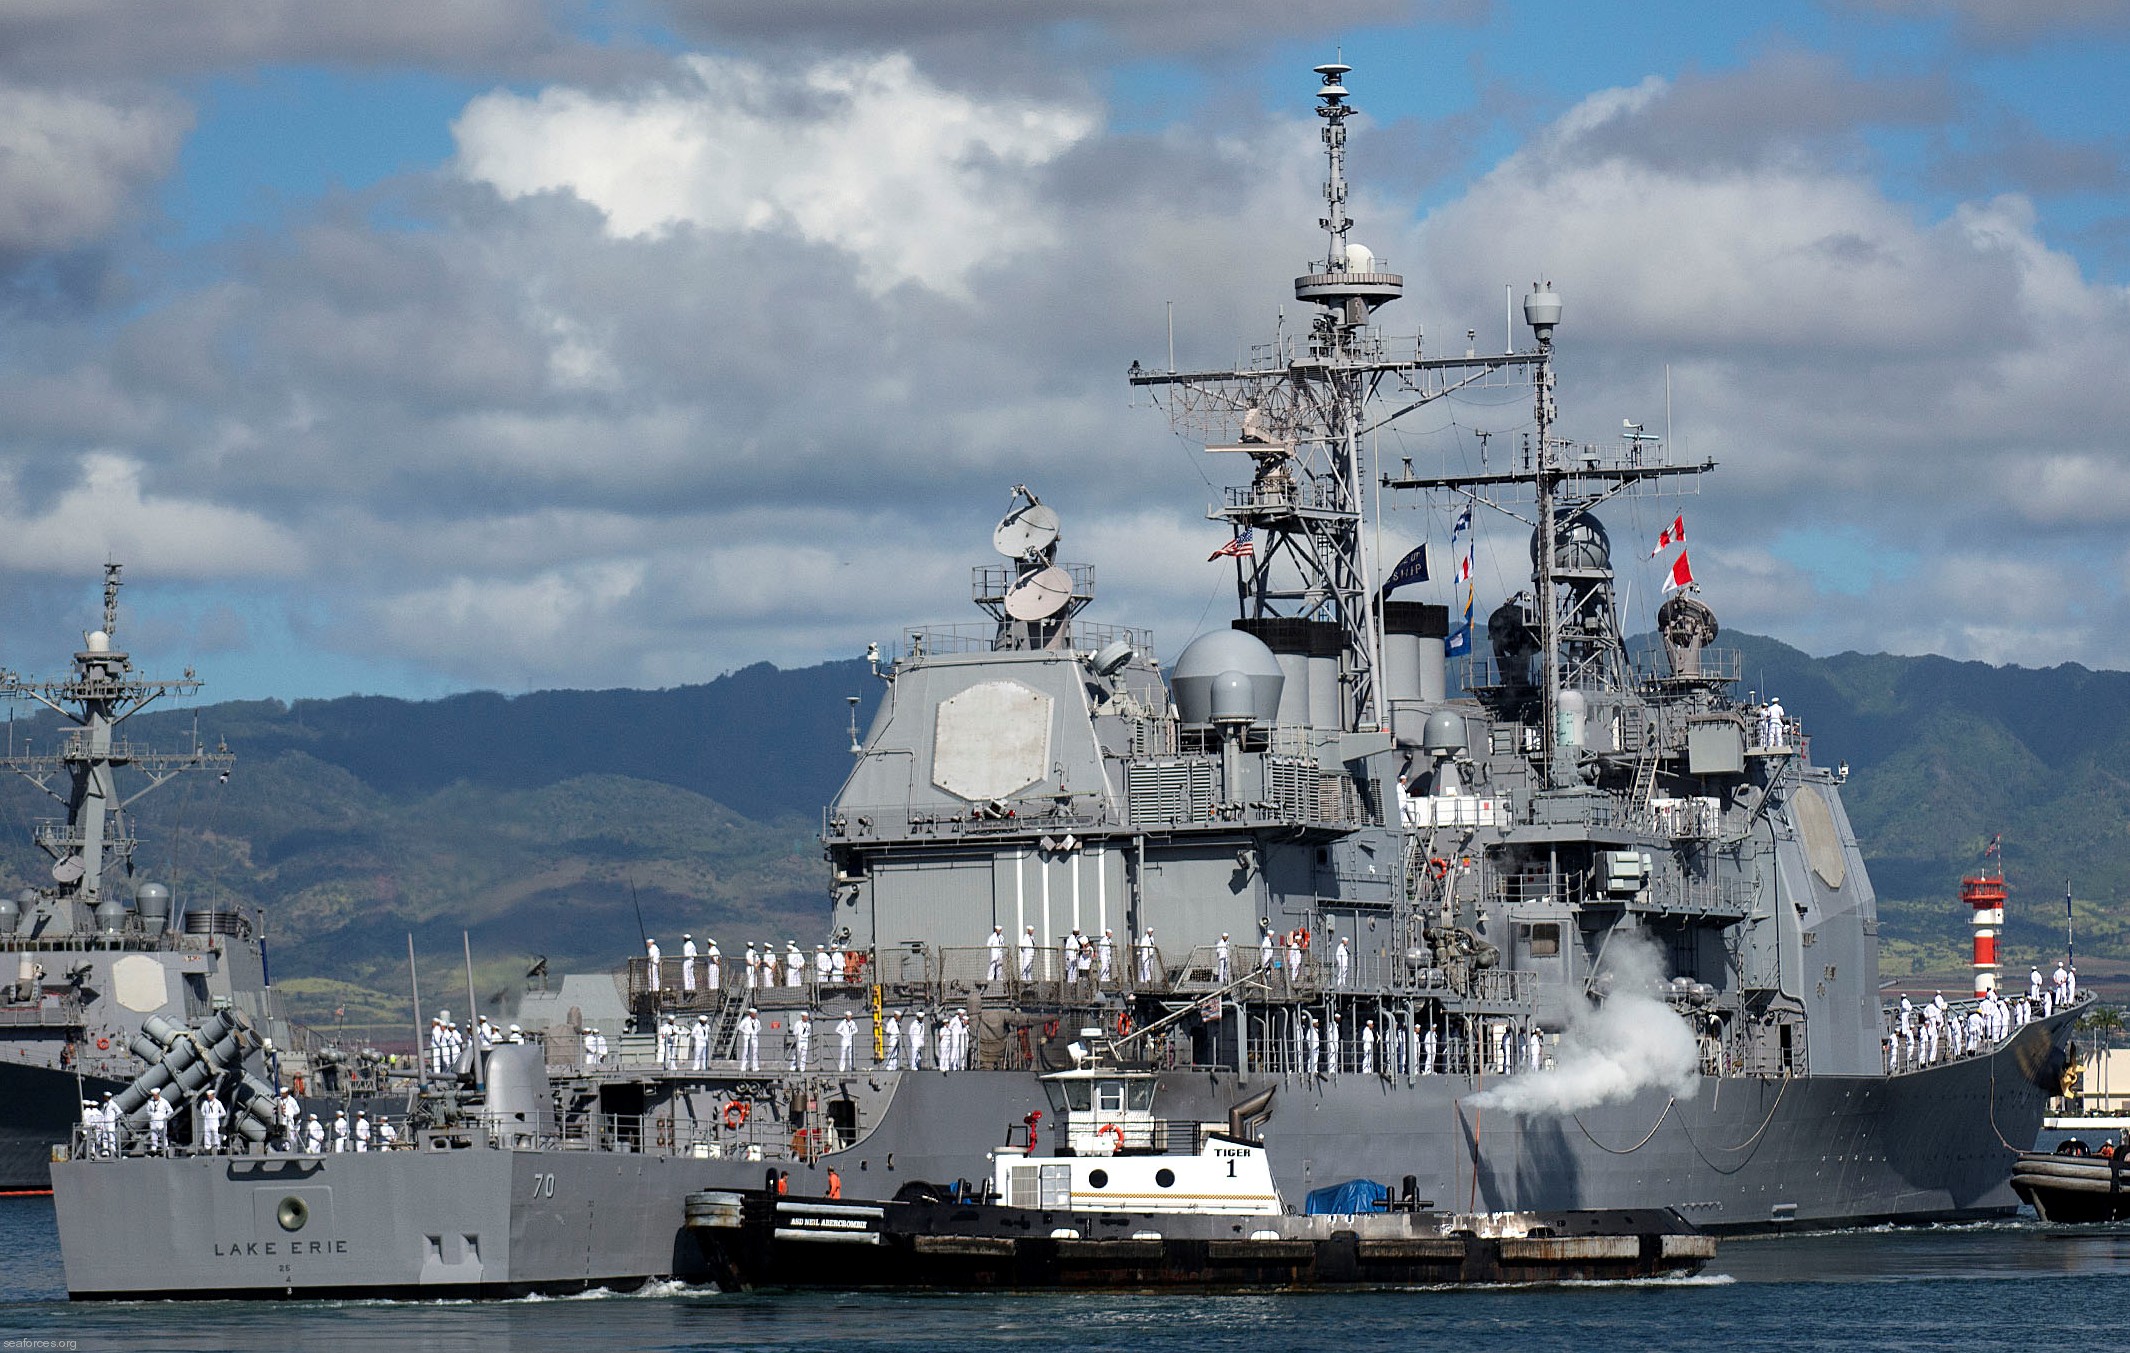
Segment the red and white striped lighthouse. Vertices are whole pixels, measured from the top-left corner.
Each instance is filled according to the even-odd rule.
[[[1962,879],[1962,900],[1972,908],[1974,983],[1974,995],[1979,998],[1996,991],[1998,967],[1997,936],[2004,923],[2004,905],[2007,893],[2001,866],[2000,837],[1993,837],[1985,853],[1985,863],[1980,872]]]

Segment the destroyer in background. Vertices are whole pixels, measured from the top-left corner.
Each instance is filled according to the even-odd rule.
[[[159,699],[194,695],[202,685],[189,670],[177,681],[144,679],[115,643],[121,565],[106,565],[102,627],[86,634],[67,680],[39,682],[0,672],[0,699],[43,705],[71,725],[51,752],[9,751],[0,765],[29,779],[64,808],[64,817],[37,823],[33,840],[50,860],[47,880],[0,902],[0,1120],[0,1190],[46,1189],[50,1150],[79,1121],[83,1100],[118,1091],[143,1069],[129,1049],[149,1019],[198,1024],[220,1010],[236,1010],[282,1050],[291,1048],[288,1029],[268,984],[263,943],[250,918],[235,910],[202,908],[176,913],[170,887],[136,877],[129,807],[142,796],[188,770],[226,774],[234,759],[224,750],[150,751],[124,737],[125,721]]]
[[[1632,654],[1623,640],[1602,506],[1700,472],[1638,436],[1616,452],[1562,440],[1553,407],[1559,296],[1540,286],[1523,303],[1536,346],[1495,356],[1398,352],[1372,322],[1403,281],[1347,235],[1344,65],[1325,65],[1317,94],[1327,156],[1326,251],[1294,285],[1315,319],[1238,371],[1131,373],[1248,478],[1213,509],[1234,528],[1240,616],[1160,666],[1147,633],[1086,622],[1093,569],[1060,561],[1059,516],[1020,489],[973,584],[981,625],[915,630],[875,667],[888,689],[823,826],[833,897],[818,948],[771,950],[633,961],[607,1015],[565,1018],[430,1085],[411,1148],[391,1152],[74,1159],[53,1170],[69,1291],[76,1296],[516,1292],[713,1275],[684,1203],[692,1193],[757,1190],[777,1170],[793,1196],[847,1204],[968,1194],[1068,1214],[1130,1210],[1110,1194],[1162,1156],[1199,1158],[1220,1134],[1257,1151],[1283,1216],[1320,1190],[1360,1179],[1457,1213],[1672,1209],[1709,1231],[1994,1216],[2017,1208],[2006,1177],[2059,1081],[2073,1006],[1915,1064],[1890,1062],[1873,892],[1831,773],[1796,722],[1739,702],[1711,609],[1684,592],[1658,611],[1661,654]],[[1485,621],[1492,656],[1448,667],[1470,638],[1470,608],[1387,602],[1366,529],[1378,486],[1501,513],[1533,529],[1531,584]],[[1532,388],[1536,433],[1506,464],[1366,481],[1361,444],[1383,424],[1460,389]]]

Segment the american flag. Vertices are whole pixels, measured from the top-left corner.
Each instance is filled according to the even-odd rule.
[[[1230,541],[1223,545],[1208,556],[1208,562],[1223,557],[1254,557],[1253,529],[1245,528],[1234,536]]]

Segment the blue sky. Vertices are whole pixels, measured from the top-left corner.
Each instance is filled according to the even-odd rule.
[[[1412,279],[1394,325],[1496,333],[1502,286],[1547,271],[1567,295],[1563,403],[1593,439],[1650,408],[1670,370],[1683,437],[1726,464],[1690,512],[1706,525],[1694,567],[1726,621],[1819,651],[1872,646],[2000,661],[2130,664],[2123,362],[2130,351],[2130,1],[1834,0],[1740,6],[1356,0],[1299,22],[1270,0],[1143,7],[1065,0],[1036,14],[969,0],[904,3],[469,0],[444,18],[411,0],[326,12],[288,0],[206,0],[182,21],[146,0],[0,19],[0,306],[0,553],[14,583],[0,619],[10,665],[55,665],[93,610],[98,562],[123,557],[141,657],[200,669],[220,697],[678,683],[765,659],[791,665],[851,654],[908,620],[958,618],[987,523],[1013,482],[1041,479],[1104,580],[1105,619],[1153,624],[1173,653],[1221,588],[1202,566],[1208,475],[1117,382],[1176,302],[1179,350],[1220,361],[1264,337],[1316,235],[1311,65],[1340,51],[1354,69],[1359,230]],[[1468,454],[1475,427],[1513,436],[1516,410],[1470,400],[1398,445],[1397,454]],[[1520,541],[1486,541],[1482,577],[1513,591]],[[1427,534],[1423,514],[1391,514],[1393,544]]]

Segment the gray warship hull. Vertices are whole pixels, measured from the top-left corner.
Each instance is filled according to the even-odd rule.
[[[347,1154],[69,1160],[51,1167],[69,1294],[77,1300],[248,1296],[494,1297],[632,1287],[653,1279],[712,1280],[713,1269],[687,1230],[683,1200],[697,1190],[762,1188],[769,1168],[785,1171],[796,1193],[823,1194],[832,1168],[849,1200],[886,1200],[911,1183],[983,1179],[1007,1130],[1050,1102],[1032,1073],[907,1071],[853,1077],[849,1090],[869,1096],[868,1128],[850,1147],[813,1158],[763,1162],[678,1151],[460,1146],[450,1137],[422,1149]],[[1162,1075],[1164,1112],[1211,1122],[1268,1085],[1280,1093],[1261,1134],[1282,1197],[1352,1178],[1414,1179],[1416,1196],[1441,1208],[1491,1212],[1645,1208],[1664,1198],[1699,1229],[1715,1233],[2002,1217],[2019,1207],[2007,1180],[2019,1151],[2033,1144],[2073,1012],[2027,1025],[1993,1053],[1894,1077],[1705,1078],[1690,1098],[1652,1092],[1570,1116],[1515,1116],[1471,1108],[1462,1078],[1358,1076],[1261,1078],[1195,1070]],[[299,1229],[282,1224],[290,1199],[303,1205]]]
[[[81,1099],[119,1090],[124,1082],[113,1078],[85,1077],[36,1065],[0,1060],[0,1104],[7,1108],[0,1116],[0,1193],[50,1190],[50,1160],[53,1144],[65,1141],[81,1115]]]

